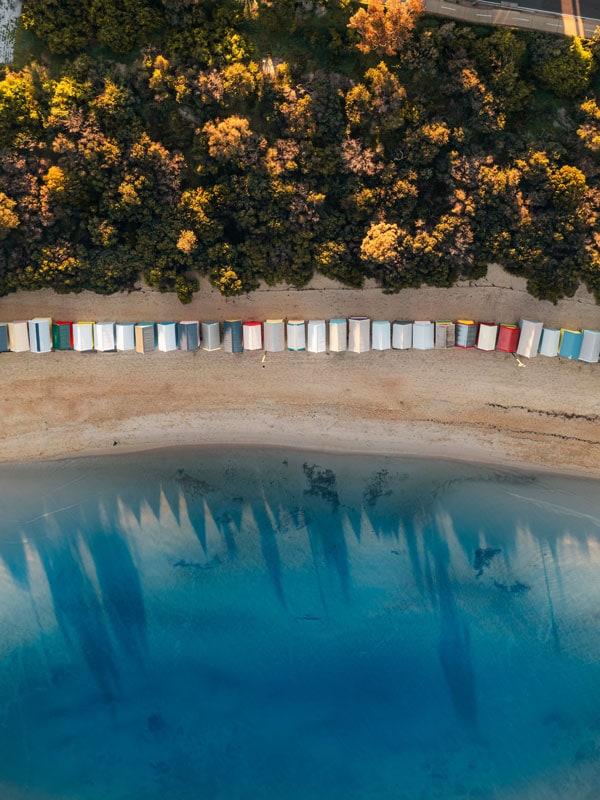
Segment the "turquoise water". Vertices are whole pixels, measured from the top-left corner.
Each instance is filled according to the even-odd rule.
[[[0,797],[4,800],[254,798],[410,798],[557,798],[597,800],[600,793],[600,484],[447,462],[273,451],[189,450],[0,468]]]

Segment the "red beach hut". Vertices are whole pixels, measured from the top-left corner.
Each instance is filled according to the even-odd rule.
[[[520,333],[520,329],[517,325],[511,324],[500,324],[497,343],[496,350],[509,353],[515,353],[517,349]]]

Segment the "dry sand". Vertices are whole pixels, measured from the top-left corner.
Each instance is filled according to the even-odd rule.
[[[0,358],[0,461],[19,461],[177,445],[224,444],[276,445],[327,450],[448,457],[516,466],[524,465],[600,478],[600,365],[539,357],[519,363],[509,354],[454,349],[443,351],[396,351],[336,354],[276,353],[249,352],[234,356],[223,352],[121,353],[3,354]],[[600,308],[585,290],[556,306],[534,300],[526,293],[524,283],[493,267],[483,281],[462,284],[450,290],[426,288],[386,296],[373,286],[360,291],[343,289],[320,278],[303,291],[285,288],[265,289],[246,297],[224,300],[205,283],[191,306],[183,307],[175,298],[146,289],[127,295],[104,298],[88,293],[64,297],[50,292],[22,293],[0,299],[0,320],[24,319],[39,315],[78,320],[201,319],[296,317],[309,319],[366,314],[374,319],[467,318],[512,322],[523,316],[554,325],[600,328]]]

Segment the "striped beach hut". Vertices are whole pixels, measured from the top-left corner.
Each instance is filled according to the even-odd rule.
[[[24,352],[30,350],[29,333],[29,329],[28,322],[24,320],[20,320],[16,321],[8,322],[8,327],[9,347],[12,352]]]
[[[409,321],[394,321],[392,325],[392,348],[401,350],[412,348],[413,323]]]
[[[243,322],[243,346],[245,350],[262,350],[263,348],[262,323],[259,321],[251,320]]]
[[[468,348],[474,348],[477,340],[478,326],[476,322],[472,320],[458,320],[456,324],[456,347],[465,349]]]
[[[52,322],[51,318],[45,318],[39,317],[28,321],[28,326],[29,340],[31,352],[42,353],[51,352],[52,348],[51,330]]]
[[[283,319],[270,319],[265,321],[263,329],[264,350],[268,352],[281,352],[285,350],[285,325]]]
[[[391,322],[386,320],[374,320],[372,323],[372,329],[371,333],[372,337],[372,349],[380,351],[391,349]]]
[[[173,321],[169,321],[165,322],[158,322],[156,327],[157,333],[157,342],[158,350],[162,352],[170,352],[178,349],[177,330],[177,323]]]
[[[435,349],[444,349],[454,347],[456,339],[456,330],[455,325],[452,321],[446,320],[437,320],[435,323]]]
[[[304,351],[306,348],[306,337],[305,320],[288,320],[286,328],[287,338],[287,348],[291,351]]]
[[[362,316],[351,316],[348,321],[348,351],[358,353],[366,352],[370,350],[370,321],[368,317]]]
[[[307,327],[307,351],[313,353],[321,353],[326,352],[327,348],[326,331],[326,324],[325,320],[309,320]]]
[[[156,338],[156,327],[154,322],[140,322],[135,325],[135,336],[136,352],[144,354],[150,353],[154,351],[157,343]]]
[[[500,324],[496,349],[498,351],[510,353],[515,353],[517,348],[520,332],[518,325],[514,324]]]
[[[540,355],[549,357],[553,357],[557,356],[560,342],[560,329],[550,328],[543,327],[539,350]]]
[[[73,325],[72,321],[54,321],[52,325],[52,342],[54,350],[73,350]]]
[[[225,320],[223,327],[223,348],[226,353],[239,353],[243,352],[243,337],[242,322],[239,318],[232,320]]]
[[[0,325],[0,353],[9,351],[8,325],[8,323],[2,322]]]
[[[116,326],[114,322],[105,322],[98,322],[94,324],[94,346],[97,352],[114,352],[116,349]]]
[[[600,331],[596,330],[584,329],[582,332],[582,338],[580,352],[578,356],[579,360],[591,363],[597,363],[600,356]]]
[[[562,328],[561,331],[561,335],[559,349],[559,356],[568,359],[578,359],[580,353],[583,335],[581,331]]]
[[[81,352],[86,352],[94,350],[94,338],[93,334],[94,328],[94,323],[86,321],[78,321],[73,324],[73,350]]]
[[[334,318],[329,320],[329,348],[330,352],[343,352],[347,350],[347,320],[343,318]]]
[[[177,339],[180,350],[190,351],[199,349],[200,343],[200,334],[199,321],[195,320],[185,320],[177,323]]]
[[[420,350],[426,350],[434,348],[435,327],[433,321],[423,320],[416,320],[412,326],[412,343],[413,349]]]
[[[213,351],[221,348],[221,335],[219,322],[215,321],[207,321],[201,323],[202,341],[203,349],[207,351]]]
[[[476,347],[481,350],[486,351],[493,351],[496,347],[496,342],[498,334],[498,324],[487,322],[480,322]]]
[[[136,349],[135,334],[135,327],[134,323],[124,322],[120,322],[115,324],[116,348],[119,351],[132,351]]]
[[[522,319],[520,326],[520,334],[516,352],[520,356],[531,358],[537,355],[543,328],[543,323],[534,320]]]

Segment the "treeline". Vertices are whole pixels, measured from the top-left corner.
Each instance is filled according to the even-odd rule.
[[[60,293],[88,289],[103,293],[132,288],[140,275],[151,285],[189,301],[198,285],[195,274],[207,274],[225,295],[246,292],[264,281],[305,285],[316,271],[355,287],[374,276],[388,292],[426,284],[449,287],[459,278],[480,277],[492,260],[527,278],[532,294],[555,301],[585,282],[600,301],[600,108],[597,102],[599,40],[568,39],[501,28],[476,28],[419,15],[418,0],[359,11],[347,2],[159,0],[26,0],[22,19],[37,59],[0,73],[0,293],[51,286]]]

